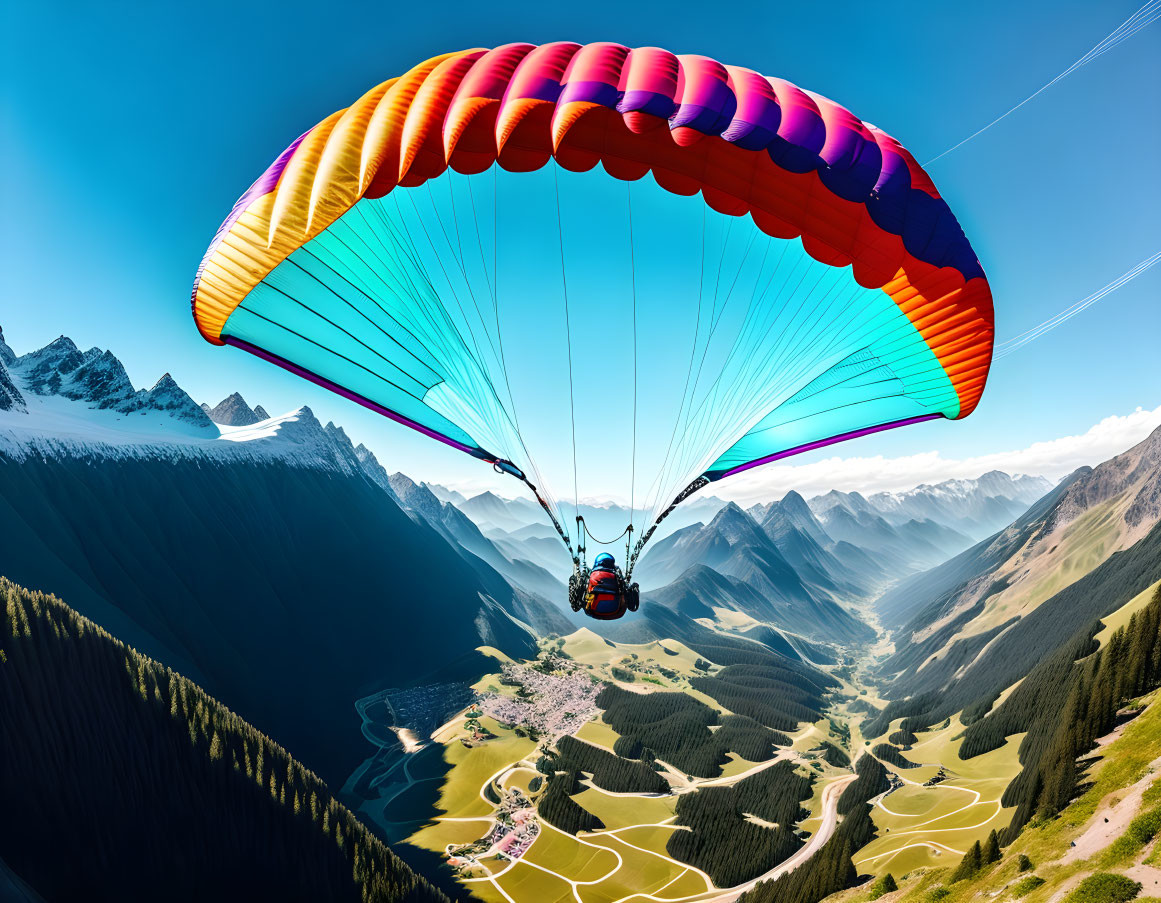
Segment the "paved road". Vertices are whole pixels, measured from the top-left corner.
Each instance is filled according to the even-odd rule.
[[[838,823],[837,802],[843,791],[857,776],[850,775],[839,779],[828,785],[824,790],[822,798],[823,817],[819,828],[799,851],[766,873],[746,884],[731,889],[718,896],[712,898],[708,903],[734,903],[744,893],[752,889],[761,882],[773,879],[793,870],[805,862],[821,848],[833,835]]]

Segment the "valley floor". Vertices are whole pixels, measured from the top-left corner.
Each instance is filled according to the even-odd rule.
[[[830,838],[839,822],[837,799],[855,777],[850,768],[834,768],[810,752],[824,740],[840,745],[829,718],[799,727],[788,746],[766,761],[751,762],[733,753],[717,778],[695,777],[658,758],[658,771],[670,786],[670,794],[620,793],[603,790],[582,774],[583,789],[572,799],[603,822],[603,829],[571,835],[538,818],[539,833],[519,858],[512,858],[484,839],[495,836],[506,795],[518,790],[535,801],[542,792],[535,761],[540,755],[536,741],[484,714],[477,720],[488,739],[473,741],[474,729],[466,726],[474,707],[469,707],[433,733],[424,751],[401,756],[389,781],[392,790],[361,809],[392,837],[445,857],[479,841],[471,857],[456,856],[458,880],[476,898],[497,903],[572,901],[579,903],[614,903],[734,901],[760,881],[774,878],[803,864]],[[679,797],[707,788],[728,787],[786,760],[816,779],[813,797],[804,803],[810,814],[801,824],[805,845],[762,876],[733,888],[718,887],[707,872],[672,857],[666,848],[672,832],[690,829],[677,824],[675,809]],[[674,640],[637,645],[613,644],[582,628],[563,640],[545,642],[595,678],[611,681],[631,691],[678,690],[722,710],[722,705],[689,686],[689,679],[698,675],[699,655]],[[428,782],[440,781],[435,815],[408,823],[406,800]],[[574,731],[576,737],[611,753],[619,735],[597,714]],[[428,768],[407,765],[438,752],[449,769],[440,779],[427,776]],[[474,688],[487,695],[517,693],[492,674],[480,680]],[[631,683],[613,678],[614,667],[623,677],[630,661],[634,670]],[[496,652],[502,670],[507,658]]]
[[[568,834],[532,814],[545,784],[536,762],[553,740],[489,717],[479,710],[518,711],[530,694],[513,677],[526,667],[493,650],[498,670],[473,686],[491,705],[470,706],[397,758],[374,800],[365,801],[361,811],[396,841],[402,841],[441,857],[473,898],[498,903],[573,901],[577,903],[733,902],[758,883],[799,867],[829,839],[842,819],[835,804],[854,777],[853,766],[833,767],[818,752],[824,741],[842,749],[854,763],[901,728],[897,719],[878,737],[864,737],[859,729],[885,702],[859,677],[863,662],[828,669],[843,681],[831,708],[816,723],[803,723],[770,760],[751,762],[731,752],[718,777],[695,777],[658,758],[656,770],[669,786],[668,794],[611,792],[595,785],[591,775],[582,773],[574,801],[604,824],[601,829]],[[1000,798],[1021,767],[1017,753],[1024,734],[1011,735],[1001,747],[967,760],[958,757],[964,728],[958,715],[918,735],[894,757],[879,755],[893,786],[871,800],[876,836],[852,856],[860,876],[894,875],[903,889],[886,898],[923,901],[974,843],[1007,826],[1014,812]],[[667,847],[674,832],[691,829],[679,824],[676,806],[682,796],[717,787],[730,787],[783,761],[813,779],[813,794],[802,803],[809,814],[796,824],[804,845],[768,872],[735,888],[718,887],[707,872],[672,856]],[[1098,752],[1116,765],[1095,761],[1093,787],[1059,819],[1023,834],[1013,849],[1027,848],[1047,884],[1028,893],[1030,903],[1056,903],[1099,863],[1109,861],[1108,851],[1151,793],[1154,769],[1161,765],[1161,710],[1150,704],[1142,717],[1102,739]],[[696,653],[672,639],[637,645],[615,644],[583,629],[565,638],[541,641],[543,650],[569,661],[577,680],[609,681],[629,691],[677,690],[727,713],[722,705],[689,685],[707,665]],[[576,721],[566,732],[611,754],[619,736],[597,710],[585,720],[555,713],[553,723]],[[1161,877],[1150,848],[1120,863],[1123,871],[1146,885]],[[1020,876],[994,867],[995,886],[989,894],[1005,893]],[[865,888],[838,894],[834,903],[865,898]],[[530,821],[513,825],[511,814],[522,805]],[[771,827],[753,815],[746,819]]]

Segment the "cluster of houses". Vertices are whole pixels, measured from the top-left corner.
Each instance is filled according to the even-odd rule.
[[[551,671],[543,667],[534,668],[515,664],[506,664],[502,670],[502,683],[518,688],[515,696],[496,693],[482,693],[477,705],[484,713],[502,724],[529,729],[551,740],[567,734],[574,734],[599,711],[594,701],[602,688],[574,663],[561,659],[550,659]]]
[[[503,791],[500,803],[496,812],[494,825],[485,837],[466,846],[448,847],[448,865],[464,873],[482,867],[479,860],[495,856],[502,859],[515,860],[521,858],[539,834],[541,829],[531,802],[521,790],[514,788]]]

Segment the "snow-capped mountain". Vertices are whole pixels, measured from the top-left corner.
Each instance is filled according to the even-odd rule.
[[[362,474],[393,496],[387,472],[364,445],[355,446],[342,428],[328,422],[324,427],[308,406],[276,417],[260,417],[236,392],[210,411],[218,423],[166,373],[150,390],[135,390],[121,362],[111,352],[96,348],[83,353],[64,335],[43,348],[18,357],[0,340],[0,444],[0,450],[17,459],[32,454],[65,454],[92,458],[169,457],[174,459],[204,456],[218,460],[240,458],[281,460],[293,466],[326,468],[346,474]]]
[[[164,414],[177,424],[197,430],[212,430],[212,425],[206,415],[172,379],[167,372],[151,389],[135,389],[120,361],[110,352],[94,347],[82,353],[71,339],[61,336],[45,347],[12,360],[8,365],[9,372],[19,384],[26,396],[59,397],[82,403],[86,408],[129,415]]]
[[[1053,484],[1042,477],[1022,475],[1011,476],[999,471],[991,471],[974,480],[950,480],[934,485],[921,485],[905,492],[875,493],[867,501],[889,520],[929,519],[980,537],[1003,527],[1049,491]]]
[[[372,453],[331,422],[323,425],[308,407],[237,427],[217,424],[167,374],[148,390],[135,390],[118,358],[100,349],[82,353],[67,337],[20,358],[0,347],[0,365],[10,403],[0,413],[0,575],[69,598],[74,607],[157,660],[194,677],[268,734],[298,751],[304,762],[340,785],[367,752],[350,704],[370,685],[403,686],[415,681],[476,680],[486,663],[475,650],[484,644],[521,658],[535,653],[535,633],[566,630],[563,590],[548,574],[539,575],[558,597],[555,606],[515,583],[517,573],[530,583],[538,576],[532,565],[508,564],[460,511],[446,505],[435,524],[402,509],[386,471]],[[455,531],[478,539],[478,556]]]
[[[215,423],[227,426],[245,426],[269,419],[269,415],[259,406],[253,409],[248,406],[240,393],[236,392],[219,402],[213,409],[203,404],[202,408]]]
[[[896,526],[912,521],[930,521],[977,540],[988,536],[1007,525],[1053,488],[1053,484],[1041,476],[1012,475],[993,470],[976,479],[956,479],[934,484],[922,484],[904,492],[879,492],[866,497],[857,492],[847,493],[836,491],[812,498],[809,503],[811,509],[825,524],[840,508],[857,518],[861,515],[877,516]]]
[[[15,354],[5,341],[2,328],[0,328],[0,365],[6,367],[12,363],[16,358]]]
[[[23,396],[15,384],[7,368],[14,361],[16,356],[4,340],[2,329],[0,329],[0,412],[7,411],[26,412],[26,405]]]

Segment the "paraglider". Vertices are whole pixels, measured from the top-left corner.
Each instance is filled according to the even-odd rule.
[[[898,141],[827,98],[744,68],[651,47],[560,42],[536,46],[523,43],[443,54],[375,87],[295,140],[238,200],[205,254],[192,291],[193,318],[207,341],[241,348],[515,477],[532,492],[573,560],[574,582],[587,575],[577,473],[576,381],[607,378],[573,346],[573,318],[596,306],[623,325],[610,333],[631,360],[608,374],[633,402],[623,430],[634,522],[625,527],[625,585],[643,548],[672,510],[704,486],[760,465],[845,440],[936,418],[961,419],[975,410],[985,386],[992,354],[993,318],[989,285],[965,233],[925,172]],[[521,424],[522,391],[567,372],[572,428],[573,519],[550,490],[530,450],[533,417]],[[660,462],[641,506],[637,505],[638,444],[653,442]],[[564,327],[513,346],[511,323],[549,314]],[[673,430],[638,431],[640,415],[668,416]]]
[[[570,604],[574,611],[583,611],[589,617],[601,620],[613,620],[621,618],[627,611],[636,612],[640,604],[639,586],[635,583],[629,583],[620,569],[616,565],[614,557],[608,553],[600,553],[594,559],[592,569],[586,572],[583,568],[575,574],[570,582]]]

